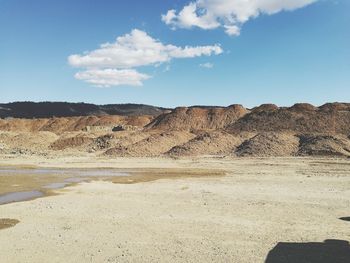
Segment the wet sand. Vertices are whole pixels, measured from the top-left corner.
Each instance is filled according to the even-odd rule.
[[[32,158],[17,160],[11,164],[41,167],[81,168],[80,164],[85,164],[84,168],[91,167],[140,170],[139,178],[130,183],[119,178],[79,183],[56,191],[56,195],[29,201],[0,205],[0,218],[15,219],[19,221],[15,226],[0,230],[0,244],[1,262],[47,262],[48,258],[53,262],[264,262],[269,255],[273,257],[281,245],[288,244],[301,246],[318,244],[321,248],[329,243],[347,249],[346,241],[350,241],[350,223],[347,219],[350,215],[350,161],[343,159],[282,158],[254,159],[237,159],[205,158],[175,160],[158,158],[150,159],[103,159],[97,160],[79,157],[66,162],[60,159],[46,161]],[[12,163],[4,157],[0,162],[4,166]],[[187,170],[192,176],[175,176]],[[193,174],[198,168],[205,176]],[[340,242],[323,242],[330,239]],[[146,181],[147,176],[155,179]],[[149,172],[142,175],[142,169]]]

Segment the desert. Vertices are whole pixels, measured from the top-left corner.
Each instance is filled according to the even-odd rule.
[[[0,0],[0,263],[350,263],[350,11],[350,1],[321,0],[90,0]]]

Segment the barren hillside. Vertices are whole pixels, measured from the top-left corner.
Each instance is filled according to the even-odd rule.
[[[111,115],[102,115],[94,114],[89,116],[40,118],[12,118],[0,119],[0,154],[84,154],[107,155],[111,157],[126,156],[169,156],[174,157],[207,155],[228,156],[308,156],[312,155],[323,156],[350,157],[350,104],[344,103],[330,103],[319,107],[308,104],[296,104],[291,107],[281,107],[271,104],[265,104],[251,109],[247,109],[240,105],[232,105],[228,107],[181,107],[173,110],[163,111],[158,115],[141,114],[133,116]]]
[[[147,129],[170,130],[186,130],[190,131],[207,130],[211,130],[220,129],[225,127],[235,122],[242,117],[250,111],[239,105],[232,105],[224,108],[216,107],[189,107],[191,108],[181,107],[177,108],[169,113],[165,113],[160,115],[151,123],[146,127]]]
[[[350,134],[350,104],[345,104],[335,103],[333,104],[326,104],[318,108],[308,104],[296,104],[293,106],[288,108],[282,107],[257,107],[243,117],[227,126],[226,128],[232,132],[240,132],[244,131],[255,132],[265,132],[288,131],[292,131],[298,133],[338,133],[348,135]]]

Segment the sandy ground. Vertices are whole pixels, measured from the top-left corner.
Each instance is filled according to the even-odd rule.
[[[221,169],[226,171],[226,176],[179,178],[171,179],[167,178],[154,181],[131,184],[122,184],[98,181],[83,183],[57,191],[61,194],[24,202],[14,203],[0,206],[0,218],[20,220],[10,228],[0,230],[0,263],[31,262],[264,262],[269,252],[280,242],[304,243],[309,242],[322,242],[327,239],[333,239],[350,241],[350,223],[338,218],[350,216],[350,160],[340,160],[288,158],[252,159],[204,158],[175,160],[158,158],[150,159],[96,159],[88,156],[72,158],[62,157],[45,160],[39,157],[27,157],[9,158],[2,156],[0,165],[34,165],[48,167],[85,167],[146,168],[182,168]]]

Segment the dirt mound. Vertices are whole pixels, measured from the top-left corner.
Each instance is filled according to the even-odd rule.
[[[57,118],[52,119],[41,128],[41,130],[46,130],[60,132],[69,131],[94,130],[99,130],[112,131],[113,127],[117,125],[129,125],[143,127],[151,121],[153,117],[149,116],[130,116],[126,117],[122,116],[87,116],[85,117]]]
[[[58,134],[69,131],[95,130],[99,130],[112,131],[113,127],[120,125],[127,125],[142,128],[153,120],[153,116],[127,116],[108,115],[104,116],[89,116],[60,118],[38,119],[0,119],[0,130],[5,131],[37,132],[38,131],[49,131]]]
[[[298,137],[294,136],[293,134],[283,133],[261,133],[245,141],[239,146],[235,152],[237,156],[291,156],[295,155],[298,151],[299,141]]]
[[[49,132],[0,132],[0,145],[3,145],[3,150],[5,149],[9,152],[26,151],[30,150],[32,152],[40,152],[47,151],[51,143],[52,143],[58,139],[58,137],[56,134]]]
[[[300,144],[299,155],[334,156],[350,156],[350,140],[343,136],[327,135],[304,135],[300,137]]]
[[[75,136],[73,137],[65,138],[61,138],[57,140],[50,145],[50,148],[53,150],[63,150],[69,148],[78,148],[83,146],[87,146],[88,144],[92,143],[94,139],[90,137],[84,136]]]
[[[240,105],[232,105],[225,108],[214,107],[210,108],[204,107],[193,107],[189,108],[183,107],[177,108],[173,111],[169,113],[160,115],[153,121],[148,125],[147,124],[147,129],[170,130],[183,130],[190,131],[207,130],[220,129],[228,125],[233,123],[240,118],[249,112],[249,111]]]
[[[43,126],[50,120],[48,119],[35,119],[31,120],[27,119],[0,119],[0,130],[3,131],[24,132],[35,132],[40,131]]]
[[[187,156],[210,155],[226,155],[231,153],[238,145],[242,143],[243,139],[239,136],[234,136],[226,132],[222,131],[215,131],[211,132],[206,132],[202,133],[196,137],[182,145],[176,146],[166,153],[172,156]]]
[[[102,150],[106,151],[108,149],[114,147],[124,147],[130,145],[139,141],[145,138],[147,136],[145,135],[143,136],[139,134],[133,133],[127,133],[123,135],[120,135],[116,133],[109,133],[97,137],[93,139],[93,140],[88,146],[88,151],[91,152]]]
[[[273,111],[258,111],[254,110],[227,127],[228,132],[239,133],[244,131],[249,132],[282,132],[284,131],[305,134],[327,133],[350,134],[350,111],[346,104],[334,104],[320,107],[320,109],[314,107],[308,104],[297,104],[289,108],[279,108]],[[332,111],[326,110],[331,108],[335,110]]]
[[[171,112],[167,112],[155,118],[149,115],[139,116],[120,116],[116,115],[90,116],[59,118],[37,119],[0,119],[0,130],[4,131],[25,132],[50,131],[59,134],[69,131],[89,131],[93,132],[98,131],[111,132],[113,127],[127,125],[135,127],[135,130],[145,127],[145,130],[172,131],[176,130],[196,132],[224,129],[231,133],[239,134],[241,132],[277,132],[288,131],[303,134],[330,133],[350,135],[350,104],[342,103],[338,103],[326,104],[318,108],[306,103],[300,103],[288,108],[284,107],[278,107],[272,104],[264,104],[250,111],[239,105],[232,105],[228,107],[202,107],[177,108]]]
[[[32,119],[0,119],[0,152],[5,153],[52,153],[56,151],[62,151],[56,154],[69,153],[93,153],[97,155],[103,153],[114,156],[156,156],[166,154],[172,156],[218,155],[261,156],[319,155],[332,156],[350,156],[350,139],[346,138],[350,133],[350,104],[342,103],[329,103],[318,108],[306,103],[299,103],[289,107],[279,107],[273,104],[264,104],[249,111],[240,105],[232,105],[228,107],[209,107],[205,106],[181,107],[171,111],[167,111],[155,118],[149,115],[137,116],[130,116],[111,115]],[[126,111],[134,109],[124,106]]]
[[[350,103],[327,103],[319,107],[319,109],[326,112],[337,111],[350,111]]]
[[[109,155],[110,154],[113,155],[113,152],[115,148],[122,149],[124,149],[145,139],[152,135],[146,132],[138,131],[121,131],[119,132],[114,132],[99,136],[98,137],[94,139],[92,143],[88,145],[88,148],[87,148],[89,152],[93,152],[101,150],[107,151]],[[110,150],[109,152],[106,150]]]
[[[318,108],[310,104],[306,103],[296,103],[298,104],[294,104],[291,108],[290,106],[289,110],[301,112],[308,111],[314,111],[318,110]]]
[[[112,145],[113,139],[115,139],[113,135],[114,134],[105,134],[107,135],[100,136],[94,139],[92,144],[90,145],[93,151],[94,150],[98,150],[107,149],[111,147]]]
[[[128,146],[120,145],[114,148],[110,149],[105,152],[106,155],[121,156],[138,156],[142,157],[147,156],[158,156],[167,152],[172,148],[178,144],[182,144],[193,138],[195,135],[191,133],[187,132],[173,131],[175,132],[165,132],[161,133],[153,134],[146,138],[142,140]]]
[[[274,111],[280,108],[277,105],[273,104],[263,104],[259,106],[252,109],[252,113],[253,112],[257,113],[255,112],[270,111]]]
[[[133,116],[125,118],[124,124],[127,125],[137,127],[143,127],[149,124],[154,118],[153,116],[146,115],[144,116]]]

